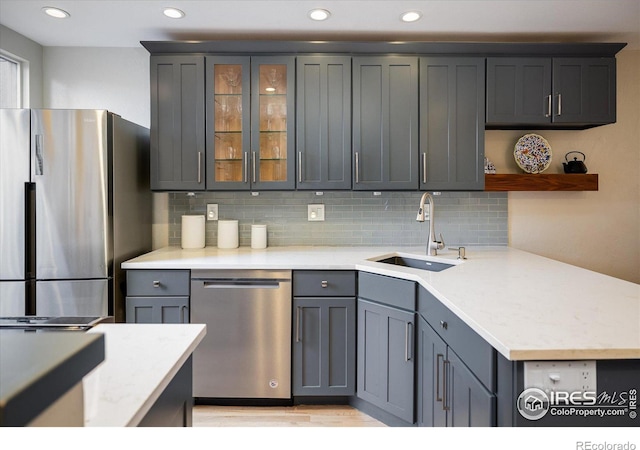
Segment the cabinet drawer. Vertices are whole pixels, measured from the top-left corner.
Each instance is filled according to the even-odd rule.
[[[495,380],[494,371],[496,356],[495,349],[424,288],[420,287],[418,294],[418,312],[443,339],[475,375],[491,392],[495,392]]]
[[[356,296],[356,271],[293,271],[293,296],[312,296],[316,297],[331,296]]]
[[[190,287],[190,270],[127,270],[127,296],[188,296]]]
[[[360,272],[358,279],[358,297],[382,303],[411,311],[415,311],[416,296],[415,292],[416,286],[414,282],[381,275],[372,274],[364,272]]]

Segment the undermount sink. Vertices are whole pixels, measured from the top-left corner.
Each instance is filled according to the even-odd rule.
[[[440,272],[456,265],[452,264],[414,258],[403,256],[392,256],[377,260],[375,261],[377,262],[399,266],[409,267],[424,270],[435,272]]]

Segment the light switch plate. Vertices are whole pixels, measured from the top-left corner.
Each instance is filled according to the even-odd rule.
[[[325,221],[325,213],[324,204],[308,204],[308,221]]]
[[[217,221],[218,219],[218,204],[207,204],[207,213],[206,218],[207,216],[207,221]]]

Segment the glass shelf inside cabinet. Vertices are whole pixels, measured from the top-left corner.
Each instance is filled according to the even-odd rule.
[[[280,182],[287,181],[287,66],[283,64],[266,64],[260,66],[259,98],[260,162],[260,181],[271,182]]]
[[[215,151],[214,169],[216,182],[238,182],[243,180],[243,142],[242,138],[243,122],[243,100],[242,65],[236,64],[215,64],[214,69],[214,135],[215,141],[214,145]]]

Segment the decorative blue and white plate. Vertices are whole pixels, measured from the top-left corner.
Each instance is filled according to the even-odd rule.
[[[552,155],[551,148],[547,140],[541,136],[536,134],[526,134],[519,139],[516,144],[514,150],[514,157],[517,164],[521,169],[527,173],[541,173],[549,167],[552,159]]]

